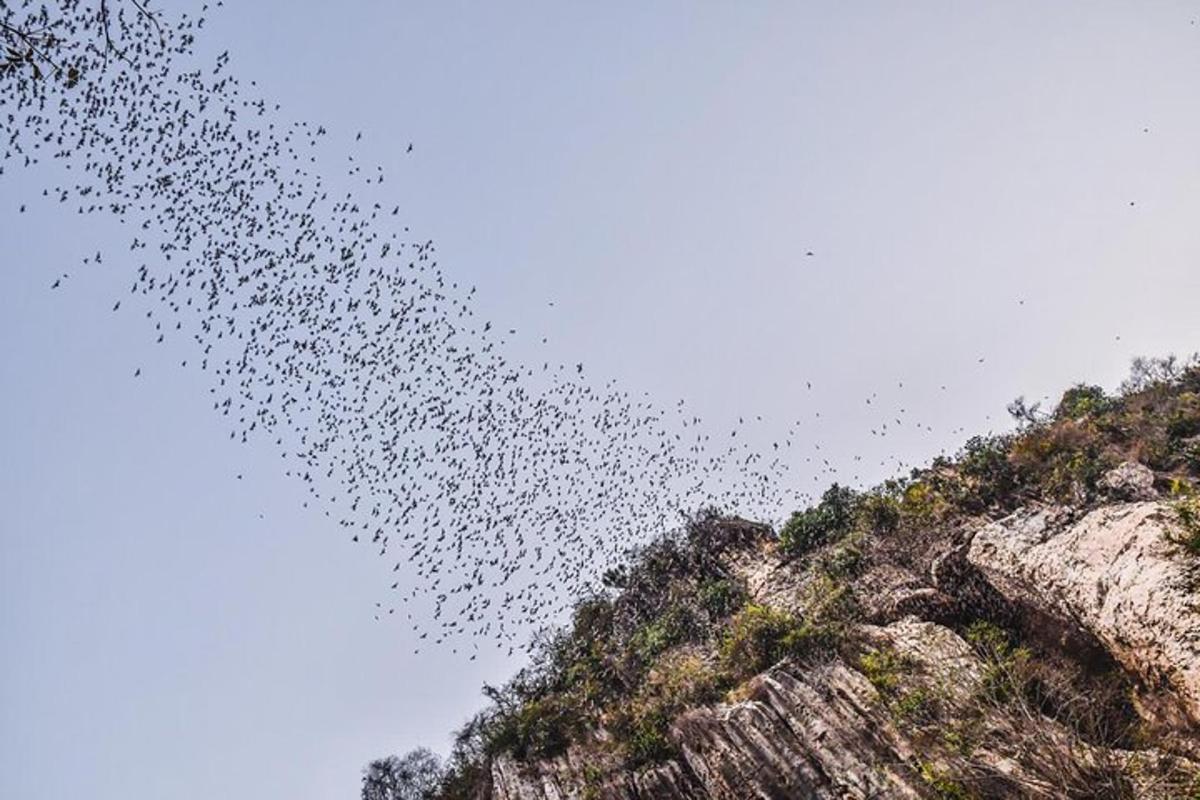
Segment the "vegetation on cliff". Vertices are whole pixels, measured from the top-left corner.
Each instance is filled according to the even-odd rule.
[[[1003,517],[1020,508],[1051,502],[1082,510],[1106,500],[1134,498],[1139,487],[1103,481],[1122,463],[1147,466],[1157,494],[1171,498],[1178,516],[1170,540],[1200,563],[1200,363],[1141,359],[1116,395],[1082,384],[1067,390],[1051,413],[1018,399],[1009,408],[1019,426],[1011,433],[970,439],[954,459],[945,458],[863,493],[834,484],[815,506],[794,512],[779,531],[707,510],[630,555],[627,564],[604,575],[604,590],[578,601],[570,627],[548,633],[538,643],[532,663],[502,687],[484,687],[491,704],[461,729],[437,790],[423,795],[449,800],[487,793],[493,760],[503,755],[525,762],[556,758],[576,746],[605,756],[600,761],[633,771],[678,757],[678,746],[669,734],[672,721],[689,708],[738,699],[745,681],[785,659],[803,667],[837,657],[855,665],[886,701],[895,718],[917,727],[936,722],[940,699],[928,689],[905,687],[906,659],[894,651],[869,645],[853,629],[869,615],[870,600],[854,581],[874,564],[888,564],[926,574],[930,568],[930,540],[952,541],[966,525]],[[1109,664],[1071,665],[1023,640],[1021,631],[982,603],[945,610],[944,616],[987,664],[976,716],[937,725],[940,748],[967,753],[991,706],[1010,704],[1059,721],[1084,743],[1135,748],[1152,733],[1138,723],[1119,670]],[[735,565],[739,551],[766,548],[779,564],[804,567],[793,603],[757,602]],[[1079,782],[1106,796],[1122,797],[1130,785],[1122,770],[1091,757],[1075,763]],[[973,797],[969,786],[931,762],[918,766],[932,797]]]

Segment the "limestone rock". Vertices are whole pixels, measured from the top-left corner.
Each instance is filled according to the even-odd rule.
[[[875,624],[885,624],[910,616],[937,622],[947,622],[957,614],[957,604],[954,599],[920,577],[905,569],[889,564],[881,564],[872,567],[863,575],[858,578],[855,585],[865,619]]]
[[[910,617],[885,626],[861,625],[854,634],[864,653],[890,651],[897,666],[888,694],[881,693],[855,657],[834,657],[815,663],[782,662],[750,680],[738,693],[744,700],[693,709],[676,718],[670,732],[683,757],[636,772],[623,771],[609,751],[574,748],[562,757],[522,765],[503,757],[492,764],[493,797],[497,800],[823,800],[913,799],[943,796],[931,781],[944,774],[965,775],[970,787],[985,797],[1035,798],[1042,800],[1075,795],[1109,765],[1131,773],[1134,796],[1159,800],[1178,796],[1173,770],[1197,768],[1195,764],[1151,749],[1135,753],[1087,746],[1060,724],[1023,708],[980,702],[988,668],[966,641],[944,626]],[[955,723],[974,718],[975,738],[967,759],[948,736]],[[924,720],[906,714],[896,701],[919,696],[937,707],[937,717]]]
[[[1099,487],[1109,496],[1118,500],[1131,501],[1152,500],[1157,498],[1157,492],[1154,487],[1154,472],[1144,465],[1131,461],[1126,461],[1106,473],[1099,482]]]
[[[1025,510],[978,530],[971,541],[967,559],[1009,600],[1046,612],[1080,627],[1096,637],[1116,660],[1152,687],[1163,687],[1175,695],[1193,721],[1200,721],[1200,596],[1196,593],[1190,567],[1167,539],[1173,523],[1171,510],[1159,503],[1144,502],[1103,507],[1073,522],[1062,509]]]
[[[1200,597],[1196,589],[1196,567],[1167,538],[1175,519],[1168,504],[1145,501],[1113,504],[1087,514],[1064,507],[1031,508],[979,528],[965,527],[925,570],[876,560],[854,579],[861,614],[845,633],[838,653],[803,663],[785,660],[749,680],[720,703],[693,708],[673,719],[669,735],[680,756],[636,771],[623,767],[620,748],[601,730],[560,757],[524,763],[502,756],[492,761],[490,798],[498,800],[865,800],[869,798],[931,798],[962,789],[981,797],[1034,798],[1084,797],[1104,780],[1120,781],[1125,795],[1158,800],[1192,796],[1200,718]],[[1110,743],[1089,742],[1076,730],[1018,699],[996,700],[988,688],[995,668],[948,626],[999,612],[1059,633],[1049,637],[1066,656],[1089,660],[1088,647],[1120,665],[1169,703],[1169,712],[1146,704],[1146,718],[1180,734],[1169,749],[1122,750]],[[813,561],[779,559],[772,542],[748,527],[722,553],[729,572],[744,580],[753,601],[803,615],[823,587]],[[1130,464],[1111,479],[1107,491],[1141,492],[1149,485],[1139,466]],[[866,656],[885,662],[892,671],[882,677]]]
[[[574,747],[562,757],[521,764],[510,756],[501,756],[492,762],[492,795],[493,800],[646,800],[697,800],[708,797],[682,765],[674,761],[637,771],[622,771],[603,750]]]

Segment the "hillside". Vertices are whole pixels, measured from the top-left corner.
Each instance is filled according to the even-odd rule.
[[[1017,432],[969,441],[958,455],[864,493],[833,485],[816,506],[794,513],[780,531],[708,510],[633,555],[626,567],[605,575],[606,592],[579,601],[571,627],[541,641],[534,663],[502,688],[485,688],[493,704],[464,726],[434,797],[509,800],[573,798],[1200,798],[1200,365],[1142,360],[1116,397],[1082,384],[1067,391],[1051,414],[1014,402]]]

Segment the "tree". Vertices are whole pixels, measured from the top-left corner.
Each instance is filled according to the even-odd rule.
[[[441,782],[443,771],[441,760],[426,748],[418,748],[402,756],[390,756],[372,761],[364,770],[361,800],[428,800],[433,797]]]
[[[1025,428],[1038,425],[1045,418],[1041,411],[1041,403],[1028,404],[1023,395],[1019,396],[1007,405],[1007,411],[1020,427]]]
[[[780,532],[780,545],[788,555],[802,555],[849,532],[853,522],[854,512],[858,498],[853,490],[835,483],[824,493],[820,502],[816,507],[793,513]]]
[[[140,49],[155,39],[165,48],[168,35],[154,13],[140,0],[99,0],[93,4],[82,0],[61,0],[53,11],[44,4],[24,0],[7,6],[0,14],[0,78],[27,75],[37,82],[49,77],[64,82],[67,88],[74,88],[79,82],[87,65],[99,68],[107,64],[110,55],[132,65],[133,61],[127,53],[129,49]]]
[[[1109,401],[1102,387],[1080,383],[1065,391],[1054,413],[1055,419],[1074,419],[1104,410]]]

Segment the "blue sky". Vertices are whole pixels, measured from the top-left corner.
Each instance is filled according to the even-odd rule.
[[[1019,393],[1038,398],[1079,379],[1115,385],[1133,355],[1200,349],[1200,148],[1200,5],[1195,2],[620,4],[337,3],[304,8],[267,0],[220,8],[200,45],[214,54],[229,48],[235,70],[284,107],[280,115],[327,125],[324,169],[334,185],[352,185],[343,168],[346,153],[384,165],[405,225],[437,241],[443,268],[477,287],[479,314],[521,329],[513,356],[586,363],[595,380],[614,378],[667,404],[681,397],[714,425],[762,413],[767,438],[796,416],[808,420],[804,436],[838,465],[862,456],[867,483],[892,472],[891,457],[917,463],[1005,421],[1003,406]],[[371,609],[390,567],[345,540],[282,474],[274,451],[232,443],[208,403],[208,376],[179,366],[188,349],[156,346],[144,319],[110,310],[132,278],[119,256],[131,234],[109,219],[76,217],[39,197],[52,168],[0,177],[5,270],[0,275],[0,504],[0,796],[38,800],[86,793],[93,798],[352,797],[366,759],[424,743],[444,751],[450,731],[481,703],[478,685],[502,680],[517,664],[489,652],[473,663],[437,651],[414,656],[406,627],[374,622]],[[879,408],[902,408],[935,429],[878,436]],[[823,485],[799,457],[790,480]],[[99,248],[107,254],[101,269],[79,265]]]

